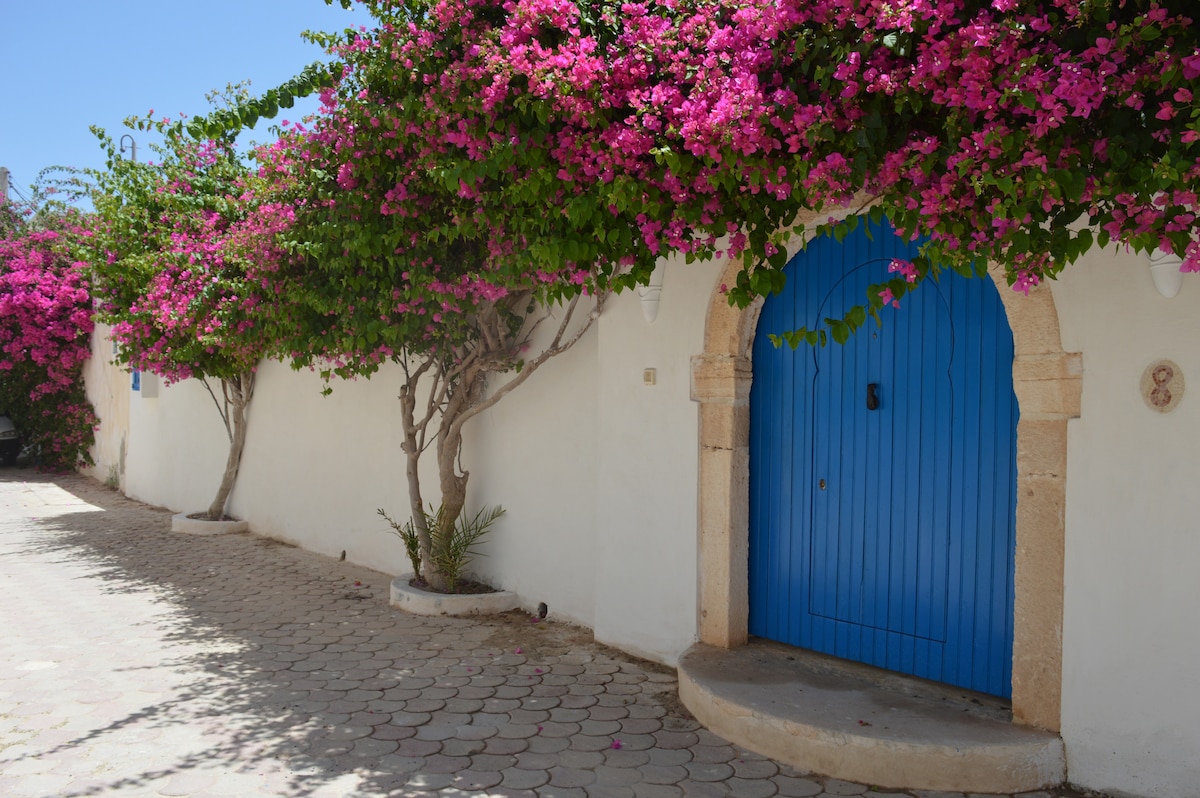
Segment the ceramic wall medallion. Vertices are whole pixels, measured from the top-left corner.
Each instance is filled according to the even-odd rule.
[[[1141,394],[1148,407],[1157,412],[1166,413],[1174,410],[1182,398],[1185,389],[1184,376],[1181,368],[1174,361],[1162,359],[1150,364],[1143,373],[1141,380]]]

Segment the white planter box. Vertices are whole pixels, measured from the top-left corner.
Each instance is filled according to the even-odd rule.
[[[510,591],[501,591],[479,594],[444,594],[429,592],[412,587],[409,583],[413,578],[413,574],[409,573],[395,577],[391,583],[390,605],[412,613],[422,615],[479,615],[503,613],[517,608],[519,604],[517,595]]]
[[[212,521],[201,519],[189,518],[186,512],[172,516],[172,531],[196,535],[217,535],[235,533],[248,531],[248,522],[231,520],[227,521]]]

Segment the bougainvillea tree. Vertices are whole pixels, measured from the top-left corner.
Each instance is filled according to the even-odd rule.
[[[666,251],[744,258],[729,300],[743,304],[782,285],[786,240],[802,214],[838,211],[845,219],[816,226],[815,232],[839,235],[857,224],[859,212],[888,216],[902,236],[929,235],[919,258],[893,264],[896,278],[873,288],[845,318],[824,321],[837,341],[941,268],[979,274],[989,262],[1001,265],[1015,289],[1027,291],[1097,243],[1175,251],[1188,269],[1200,269],[1200,247],[1194,239],[1200,62],[1196,31],[1185,3],[1150,0],[688,0],[578,3],[571,0],[367,0],[379,27],[349,35],[335,50],[345,62],[315,128],[286,135],[273,154],[269,173],[301,186],[292,245],[305,264],[287,289],[307,311],[290,336],[297,363],[329,358],[336,373],[367,373],[386,359],[436,358],[411,372],[453,375],[425,418],[440,415],[439,456],[452,463],[462,443],[443,402],[461,387],[468,398],[481,390],[457,381],[467,346],[488,339],[476,325],[494,309],[496,329],[517,330],[526,298],[552,299],[639,282]],[[463,496],[466,474],[443,468],[443,492],[454,505]],[[825,342],[826,329],[793,331],[789,341]],[[406,428],[425,432],[410,411]]]
[[[843,319],[827,322],[839,340],[874,312],[943,267],[978,274],[987,262],[1002,265],[1015,289],[1025,291],[1056,273],[1095,243],[1121,242],[1140,252],[1160,248],[1180,255],[1186,270],[1200,269],[1200,246],[1193,233],[1197,209],[1200,54],[1192,4],[1181,0],[691,0],[617,2],[558,0],[445,0],[403,3],[371,0],[382,32],[358,37],[344,51],[363,90],[356,100],[390,108],[399,127],[364,120],[381,140],[420,133],[430,138],[442,179],[465,195],[488,191],[506,215],[508,237],[531,242],[514,269],[554,268],[565,259],[605,267],[615,237],[634,266],[627,281],[644,276],[646,258],[673,248],[707,258],[718,252],[744,256],[745,266],[728,295],[741,305],[783,284],[784,240],[801,213],[851,209],[848,219],[815,230],[838,235],[858,223],[858,210],[889,217],[901,235],[930,235],[920,258],[895,265],[896,276]],[[360,173],[348,148],[341,163],[343,187],[384,184],[396,175]],[[406,182],[396,179],[379,208],[404,207]],[[792,340],[824,340],[823,331],[798,331]],[[419,99],[404,87],[425,85]],[[363,59],[383,50],[368,68]]]
[[[223,420],[229,444],[226,468],[205,517],[220,520],[238,472],[246,435],[247,410],[253,396],[257,364],[271,350],[261,324],[264,311],[261,275],[273,269],[282,255],[273,238],[288,216],[258,201],[251,170],[228,137],[213,139],[196,138],[166,119],[130,119],[130,124],[164,135],[164,144],[156,147],[157,163],[139,163],[122,157],[104,131],[95,131],[108,155],[109,169],[95,174],[92,197],[98,221],[88,249],[99,318],[111,325],[119,361],[162,378],[167,385],[190,377],[199,380],[209,392]]]
[[[84,217],[74,212],[45,212],[34,215],[0,200],[0,411],[12,417],[27,443],[38,449],[41,466],[63,470],[92,463],[90,451],[97,419],[84,391],[82,364],[90,357],[91,301],[83,264],[71,258],[70,240],[89,235]]]
[[[448,544],[465,505],[469,474],[461,465],[464,425],[527,380],[543,363],[574,346],[598,316],[606,290],[593,282],[588,267],[563,260],[555,268],[532,272],[506,268],[520,244],[506,231],[502,216],[480,195],[462,191],[458,180],[448,180],[439,163],[443,147],[416,124],[403,133],[411,119],[437,111],[425,107],[414,117],[406,116],[403,104],[381,101],[402,94],[417,104],[427,89],[422,78],[378,86],[376,70],[387,58],[389,33],[362,33],[348,48],[338,50],[347,67],[337,87],[325,91],[323,112],[308,129],[299,124],[257,155],[263,166],[260,177],[279,191],[278,208],[292,212],[282,239],[296,256],[270,276],[281,312],[274,332],[295,365],[319,367],[327,377],[370,376],[384,363],[395,362],[405,375],[400,398],[409,505],[423,560],[422,576],[435,588],[446,588],[434,547]],[[421,487],[419,462],[431,446],[437,459],[440,501],[427,503]],[[487,392],[488,377],[513,371],[506,383]],[[437,69],[433,52],[426,69]],[[377,37],[368,48],[362,37]]]

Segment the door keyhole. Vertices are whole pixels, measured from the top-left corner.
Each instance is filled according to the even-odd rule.
[[[822,478],[822,479],[819,480],[819,487],[822,491],[826,489],[826,480]]]
[[[880,401],[876,392],[878,388],[878,384],[874,383],[869,383],[867,386],[867,390],[866,405],[868,410],[875,410],[879,408]]]

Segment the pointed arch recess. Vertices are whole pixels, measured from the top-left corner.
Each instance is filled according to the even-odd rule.
[[[1002,272],[993,270],[989,275],[997,284],[1014,337],[1013,381],[1020,409],[1017,437],[1018,488],[1015,575],[1012,706],[1014,722],[1058,732],[1060,728],[1067,420],[1080,416],[1082,365],[1080,354],[1063,352],[1054,299],[1046,284],[1021,297],[1007,287]],[[699,447],[699,635],[701,642],[727,649],[743,645],[748,639],[749,441],[749,396],[752,379],[751,352],[762,299],[743,310],[730,306],[720,286],[734,283],[740,264],[731,261],[714,285],[707,313],[703,353],[692,358],[692,399],[700,404]]]

